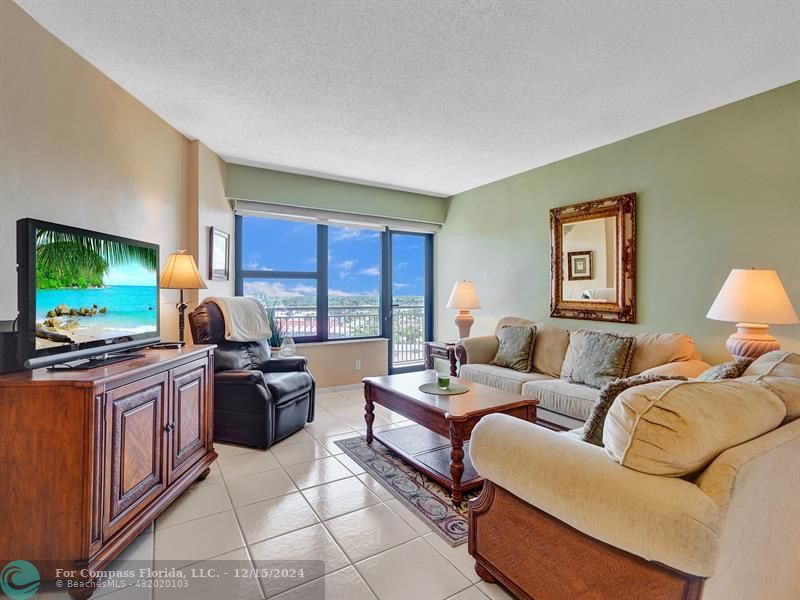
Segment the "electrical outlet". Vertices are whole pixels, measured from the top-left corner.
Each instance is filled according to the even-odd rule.
[[[362,365],[360,359],[356,359],[355,362],[355,370],[361,370]]]

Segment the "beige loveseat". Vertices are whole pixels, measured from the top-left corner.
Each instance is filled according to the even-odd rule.
[[[740,425],[751,425],[759,411],[781,407],[774,427],[711,455],[703,468],[682,477],[657,475],[624,466],[605,448],[584,442],[572,432],[557,433],[505,415],[490,415],[481,420],[471,435],[470,457],[478,473],[487,479],[482,495],[470,507],[470,553],[477,559],[476,571],[487,581],[499,580],[522,598],[548,599],[574,597],[606,598],[788,600],[800,598],[800,381],[800,355],[777,352],[755,364],[739,380],[653,384],[631,388],[618,397],[605,425],[608,430],[614,410],[633,405],[633,399],[661,386],[704,390],[700,397],[692,396],[684,406],[707,405],[706,413],[657,438],[673,441],[652,446],[669,461],[679,461],[680,445],[703,444],[712,428],[721,426],[720,407],[739,403]],[[742,428],[728,424],[729,436]],[[676,441],[675,437],[694,430],[694,434]],[[650,411],[646,418],[655,424],[658,420]],[[679,409],[676,419],[686,419]]]
[[[533,368],[532,372],[521,372],[491,364],[499,345],[496,335],[465,338],[455,347],[460,366],[460,377],[507,391],[538,399],[537,418],[566,429],[581,427],[588,417],[600,391],[587,386],[570,383],[568,379],[585,328],[574,331],[551,325],[545,325],[514,317],[505,317],[498,322],[495,332],[508,325],[535,325],[537,329],[534,347]],[[711,366],[703,362],[692,338],[684,334],[676,333],[653,334],[640,333],[633,335],[636,339],[629,375],[646,374],[680,375],[691,378],[696,376]]]

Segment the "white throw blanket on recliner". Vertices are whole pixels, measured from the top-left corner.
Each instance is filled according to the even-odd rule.
[[[202,303],[212,302],[218,306],[223,315],[225,326],[225,339],[229,341],[243,342],[254,341],[265,341],[271,337],[271,331],[266,310],[262,303],[251,297],[207,297]]]

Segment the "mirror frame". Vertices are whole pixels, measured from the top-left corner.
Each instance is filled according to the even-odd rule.
[[[551,257],[551,296],[550,317],[630,323],[636,323],[636,193],[621,195],[550,209]],[[562,295],[563,273],[563,228],[565,224],[612,216],[617,218],[616,229],[616,302],[603,302],[576,300],[565,300]]]

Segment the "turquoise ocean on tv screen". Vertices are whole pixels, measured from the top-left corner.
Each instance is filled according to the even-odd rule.
[[[112,285],[104,288],[68,289],[54,289],[36,290],[36,321],[40,322],[47,318],[47,312],[62,304],[78,310],[83,307],[90,308],[95,305],[99,308],[106,307],[106,314],[98,313],[90,317],[79,317],[82,326],[90,326],[110,331],[108,337],[113,337],[113,330],[124,330],[138,333],[153,332],[157,329],[158,301],[156,286]]]

